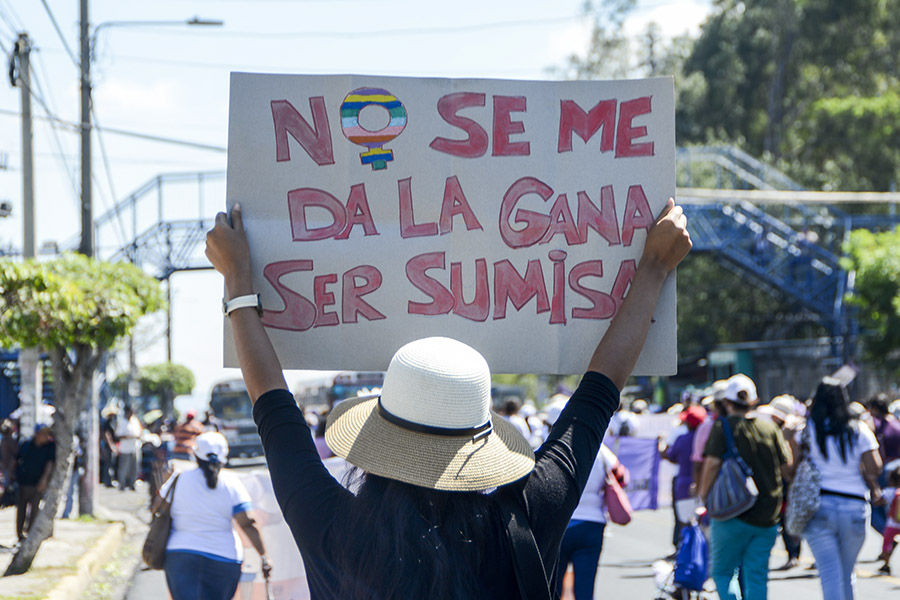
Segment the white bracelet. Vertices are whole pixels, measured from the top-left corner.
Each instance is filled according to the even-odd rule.
[[[223,311],[224,315],[229,316],[234,311],[241,308],[255,308],[258,314],[262,317],[263,311],[260,295],[258,294],[252,294],[233,298],[227,301],[223,299]]]

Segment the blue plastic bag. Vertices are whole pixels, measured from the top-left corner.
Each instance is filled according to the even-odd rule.
[[[708,575],[709,564],[708,549],[708,543],[699,525],[693,524],[683,528],[681,538],[676,555],[674,571],[674,583],[685,589],[698,591],[702,590]]]

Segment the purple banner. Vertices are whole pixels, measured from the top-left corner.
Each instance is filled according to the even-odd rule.
[[[633,508],[637,510],[649,509],[654,510],[658,508],[660,454],[659,453],[656,439],[652,439],[629,437],[607,436],[603,442],[618,456],[619,460],[628,470],[630,474],[630,479],[626,491]]]

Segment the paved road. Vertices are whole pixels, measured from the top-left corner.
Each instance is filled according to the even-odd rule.
[[[607,529],[596,589],[595,598],[625,598],[633,600],[658,598],[658,587],[654,580],[654,564],[671,551],[672,514],[667,508],[656,511],[640,511],[630,525],[623,527],[610,524]],[[900,578],[879,576],[875,572],[879,564],[872,560],[880,553],[881,539],[875,532],[870,530],[860,557],[862,562],[858,565],[857,598],[867,600],[895,600],[900,597]],[[773,571],[770,576],[769,597],[775,599],[815,600],[822,597],[817,571],[808,568],[813,562],[807,546],[803,545],[800,567],[784,572]],[[156,600],[168,598],[164,574],[159,571],[138,570],[132,580],[125,600]],[[771,564],[774,569],[785,562],[786,555],[779,538],[772,553]],[[254,461],[239,468],[259,467],[259,461]]]

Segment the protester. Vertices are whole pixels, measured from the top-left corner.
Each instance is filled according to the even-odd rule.
[[[848,409],[849,400],[845,390],[836,379],[825,378],[818,386],[812,400],[806,425],[809,441],[808,457],[821,475],[820,486],[820,506],[803,533],[816,561],[825,600],[852,600],[855,596],[855,579],[854,566],[865,539],[866,523],[869,517],[868,490],[872,489],[872,501],[881,504],[885,503],[877,480],[882,466],[876,438],[869,429],[850,417]],[[798,453],[800,437],[795,436],[794,449]]]
[[[221,431],[222,427],[222,421],[215,414],[211,408],[206,410],[202,423],[206,431]]]
[[[889,410],[890,399],[885,393],[879,393],[871,397],[866,403],[868,409],[869,419],[879,445],[879,451],[883,466],[900,459],[900,421]],[[883,534],[886,522],[886,507],[872,504],[871,509],[871,525],[879,534]],[[882,487],[886,485],[885,472],[879,482]]]
[[[707,409],[707,415],[704,421],[696,430],[692,449],[692,467],[695,492],[699,487],[703,466],[705,460],[704,451],[715,421],[720,417],[725,418],[725,413],[723,395],[727,385],[727,380],[716,380],[711,387],[709,395],[701,399],[701,406]]]
[[[185,460],[190,460],[192,456],[196,438],[206,430],[204,425],[200,421],[196,419],[196,411],[192,409],[187,411],[183,422],[175,426],[173,433],[175,444],[172,453],[173,458]]]
[[[62,515],[62,519],[68,519],[74,507],[76,497],[79,493],[81,479],[84,474],[84,451],[81,433],[76,432],[74,436],[73,445],[73,466],[67,482],[64,507]]]
[[[100,483],[107,487],[113,487],[113,482],[117,468],[116,462],[118,449],[115,434],[115,429],[116,417],[118,413],[118,408],[113,405],[105,407],[101,414],[100,431],[99,442],[100,446],[99,459],[99,475]]]
[[[18,455],[15,478],[19,487],[17,505],[16,531],[19,542],[23,540],[36,519],[42,498],[50,479],[55,463],[55,443],[52,438],[51,430],[46,424],[38,423],[35,427],[35,432],[33,437],[23,442],[18,451]]]
[[[900,421],[889,412],[889,396],[880,392],[868,400],[867,407],[873,421],[875,437],[878,442],[880,457],[884,465],[900,458]]]
[[[126,405],[121,419],[117,419],[115,431],[117,442],[117,479],[120,490],[130,489],[134,491],[138,473],[138,469],[140,462],[142,445],[141,441],[142,427],[139,420],[135,415],[131,405]]]
[[[672,488],[675,522],[673,530],[673,546],[677,549],[680,541],[683,528],[688,525],[696,507],[686,507],[694,494],[692,490],[693,479],[692,456],[693,443],[697,428],[703,423],[707,415],[706,410],[701,406],[690,406],[679,415],[683,430],[675,428],[682,432],[672,443],[663,450],[662,457],[678,466]]]
[[[558,594],[562,593],[564,575],[569,565],[574,569],[574,600],[591,600],[594,596],[595,581],[604,539],[604,533],[607,520],[606,513],[605,493],[607,476],[613,477],[612,471],[619,461],[616,455],[605,445],[601,445],[583,492],[564,534],[560,549],[557,585],[556,590]]]
[[[623,401],[610,421],[609,428],[610,435],[623,436],[636,436],[639,425],[639,420],[636,414],[630,410],[630,406]]]
[[[721,600],[732,600],[737,598],[729,589],[737,568],[741,569],[746,600],[759,600],[767,598],[768,564],[771,551],[778,533],[777,525],[783,500],[782,475],[792,464],[791,453],[778,427],[769,421],[755,418],[748,413],[757,402],[756,386],[750,378],[742,373],[730,377],[723,396],[727,417],[716,421],[704,450],[705,460],[699,492],[702,502],[706,502],[727,450],[726,436],[723,423],[731,428],[738,453],[752,471],[752,476],[759,493],[754,505],[738,516],[725,520],[712,520],[710,527],[710,543],[711,573]]]
[[[635,365],[646,336],[663,281],[691,249],[683,213],[671,200],[647,236],[641,259],[627,295],[589,361],[588,372],[553,427],[548,440],[536,453],[508,422],[490,414],[490,370],[481,355],[465,344],[445,338],[428,338],[409,343],[396,352],[386,374],[380,398],[346,400],[331,410],[325,435],[332,450],[362,471],[358,496],[349,492],[329,475],[319,459],[306,424],[284,380],[279,360],[256,310],[237,309],[229,315],[236,351],[254,410],[275,493],[302,555],[313,598],[455,598],[520,598],[513,558],[503,522],[510,522],[515,534],[531,529],[544,573],[518,571],[522,576],[543,576],[553,589],[560,542],[588,478],[622,388]],[[238,203],[229,219],[221,212],[207,238],[206,256],[224,277],[227,300],[253,294],[249,250]]]
[[[231,600],[234,596],[240,579],[243,556],[243,545],[231,522],[236,522],[261,557],[263,572],[267,577],[271,569],[260,533],[250,512],[252,506],[248,492],[236,474],[221,469],[228,455],[228,444],[223,435],[216,432],[208,432],[197,436],[194,452],[198,467],[183,471],[171,477],[164,483],[156,500],[154,510],[164,503],[170,489],[174,484],[170,512],[172,519],[171,532],[167,541],[164,567],[167,585],[173,600]]]
[[[780,395],[772,399],[770,403],[759,407],[757,412],[770,418],[774,424],[780,428],[787,444],[792,444],[798,429],[802,427],[804,420],[794,415],[797,399],[790,395]],[[785,563],[776,569],[780,571],[793,569],[798,565],[801,548],[801,538],[790,534],[787,530],[785,519],[787,514],[783,504],[780,521],[781,535],[788,557]],[[790,484],[787,479],[783,477],[784,496],[787,497]]]
[[[879,569],[880,574],[891,575],[890,562],[891,556],[896,546],[896,539],[900,534],[900,468],[896,468],[890,472],[888,480],[890,488],[884,488],[884,495],[889,501],[889,508],[887,512],[887,519],[883,539],[882,552],[878,559],[883,560],[883,565]]]
[[[16,437],[16,428],[12,420],[7,418],[0,423],[0,476],[3,479],[0,482],[4,489],[10,485],[14,477],[16,465],[18,449],[18,445]]]
[[[499,413],[503,417],[514,426],[525,439],[529,440],[531,436],[531,431],[525,418],[519,414],[521,406],[517,400],[511,399],[507,399],[503,404]]]

